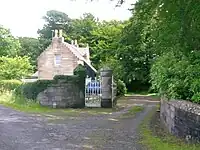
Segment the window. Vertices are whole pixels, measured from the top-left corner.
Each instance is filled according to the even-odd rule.
[[[60,65],[61,63],[61,55],[55,55],[55,65]]]

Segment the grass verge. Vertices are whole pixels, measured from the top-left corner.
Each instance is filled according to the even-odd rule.
[[[141,142],[144,146],[148,148],[148,150],[200,150],[200,145],[190,144],[186,143],[180,139],[177,138],[168,133],[163,130],[160,124],[159,113],[158,111],[157,113],[155,108],[148,116],[147,116],[143,122],[140,127],[141,137],[142,137]]]
[[[59,115],[59,114],[63,115],[78,116],[82,114],[96,115],[101,114],[110,114],[119,110],[121,108],[89,108],[75,109],[71,108],[61,109],[55,109],[41,106],[39,103],[32,101],[28,101],[21,97],[17,97],[15,96],[10,92],[3,92],[5,93],[0,93],[0,104],[5,105],[3,106],[9,107],[16,110],[25,112],[34,113],[53,113]]]
[[[154,98],[158,98],[161,97],[157,94],[159,93],[154,93],[142,92],[138,93],[140,92],[136,93],[128,93],[124,95],[127,96],[148,96]]]
[[[144,107],[142,106],[132,106],[134,107],[130,107],[132,108],[128,110],[129,111],[125,113],[120,116],[120,118],[127,118],[135,116],[136,114],[143,111],[144,109]]]

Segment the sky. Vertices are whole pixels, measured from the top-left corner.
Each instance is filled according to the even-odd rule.
[[[92,2],[85,0],[28,0],[0,0],[0,25],[2,25],[6,28],[9,28],[14,36],[37,37],[37,30],[43,26],[44,22],[42,18],[48,10],[55,10],[64,12],[71,18],[77,18],[81,17],[83,13],[88,12],[86,13],[91,13],[96,17],[97,17],[101,20],[110,20],[114,19],[119,20],[126,20],[131,16],[131,12],[127,8],[132,8],[131,4],[135,2],[135,0],[126,0],[126,3],[121,6],[117,8],[115,7],[117,0],[112,1],[108,0],[95,0]]]

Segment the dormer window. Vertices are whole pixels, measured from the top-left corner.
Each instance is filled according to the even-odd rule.
[[[60,65],[61,63],[61,55],[57,54],[55,56],[55,65]]]

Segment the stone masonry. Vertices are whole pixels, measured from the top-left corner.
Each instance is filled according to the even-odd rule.
[[[200,105],[192,103],[187,101],[179,100],[174,100],[168,101],[163,99],[161,100],[161,104],[160,115],[162,124],[164,125],[169,132],[176,136],[183,138],[187,141],[199,142],[200,140]]]
[[[91,65],[90,61],[89,46],[85,48],[79,48],[77,42],[75,44],[71,44],[64,42],[64,38],[62,36],[62,30],[59,31],[59,37],[57,34],[58,30],[55,30],[55,36],[53,37],[52,42],[49,46],[45,51],[41,53],[37,60],[38,64],[38,79],[41,80],[51,80],[56,75],[73,75],[73,70],[80,64],[84,65],[85,62],[94,72],[96,72],[95,68]],[[56,56],[59,56],[60,64],[55,64]]]
[[[39,101],[42,106],[46,106],[60,108],[81,108],[85,107],[85,102],[83,90],[82,92],[80,88],[77,84],[70,82],[68,83],[59,83],[52,85],[42,92],[39,93],[37,97],[38,102]]]

